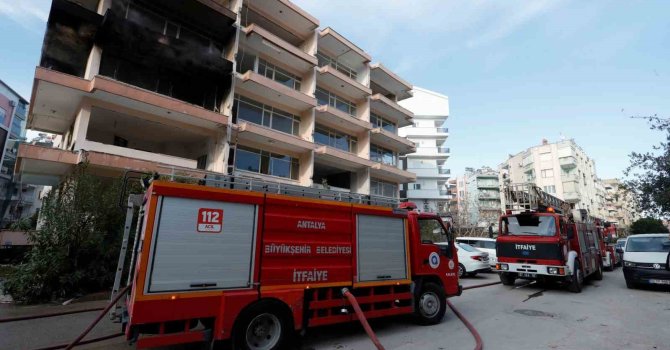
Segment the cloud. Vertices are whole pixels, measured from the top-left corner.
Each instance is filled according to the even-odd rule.
[[[39,32],[48,18],[48,14],[50,6],[50,0],[0,0],[0,18],[5,17],[32,31]]]
[[[472,48],[484,45],[506,37],[522,26],[526,23],[542,15],[558,5],[560,1],[550,0],[533,0],[522,5],[508,8],[504,13],[498,15],[495,21],[480,35],[468,41],[467,46]]]

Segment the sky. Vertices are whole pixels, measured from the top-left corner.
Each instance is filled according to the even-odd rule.
[[[411,83],[450,96],[450,115],[446,125],[450,131],[448,142],[451,153],[448,163],[454,175],[462,174],[465,167],[497,166],[509,156],[541,143],[544,137],[551,142],[572,137],[596,162],[598,176],[602,178],[620,177],[629,163],[628,155],[633,151],[647,151],[662,140],[662,133],[649,130],[646,121],[630,117],[653,115],[670,116],[670,0],[598,1],[552,0],[292,0],[298,5],[319,19],[323,28],[330,26],[372,55],[374,62],[380,62]],[[38,62],[50,0],[0,0],[0,78],[29,100],[34,69]]]

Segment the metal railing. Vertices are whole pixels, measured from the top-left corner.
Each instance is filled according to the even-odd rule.
[[[216,188],[222,188],[287,195],[291,196],[330,200],[352,203],[374,205],[392,207],[396,207],[400,201],[399,198],[389,197],[374,195],[369,195],[303,186],[264,179],[245,176],[228,175],[192,169],[177,169],[173,167],[160,166],[170,172],[164,173],[158,173],[161,179],[177,182],[181,182],[206,186]]]

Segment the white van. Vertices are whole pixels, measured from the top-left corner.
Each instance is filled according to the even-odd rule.
[[[491,267],[495,267],[497,262],[496,251],[496,240],[491,238],[479,237],[459,237],[455,240],[460,243],[464,243],[474,247],[484,252],[488,253],[489,259],[489,263]]]
[[[665,285],[670,286],[670,271],[668,265],[668,256],[670,249],[670,235],[666,233],[658,234],[642,234],[629,236],[625,245],[623,261],[623,270],[627,288],[633,288],[641,284]]]

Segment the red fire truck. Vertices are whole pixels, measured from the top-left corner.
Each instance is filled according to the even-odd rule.
[[[279,349],[286,345],[294,332],[316,326],[355,321],[356,317],[341,291],[346,287],[357,299],[367,318],[414,313],[421,324],[439,323],[445,314],[446,298],[460,294],[462,290],[457,278],[458,260],[450,228],[437,215],[417,212],[412,203],[402,203],[399,208],[387,198],[320,190],[247,178],[220,176],[215,180],[200,180],[200,184],[188,184],[156,180],[151,182],[141,200],[131,198],[127,209],[131,217],[134,206],[140,209],[135,241],[131,249],[129,281],[133,285],[126,300],[114,313],[123,323],[127,339],[142,348],[182,343],[231,339],[235,349]],[[119,266],[122,272],[128,238],[125,239]],[[114,289],[119,290],[120,271]],[[127,219],[126,231],[130,230],[131,219]],[[447,241],[443,247],[434,243]]]
[[[607,271],[613,271],[615,267],[621,263],[618,255],[616,252],[616,244],[617,236],[616,225],[610,222],[602,221],[601,233],[602,237],[603,253],[603,265]]]
[[[497,258],[498,262],[496,268],[504,285],[512,285],[516,279],[554,280],[567,284],[570,292],[581,292],[583,280],[588,276],[598,280],[602,279],[602,260],[598,233],[596,225],[586,214],[585,210],[572,210],[570,204],[544,192],[534,184],[506,184],[504,190],[506,213],[499,218],[500,233],[496,241]]]

